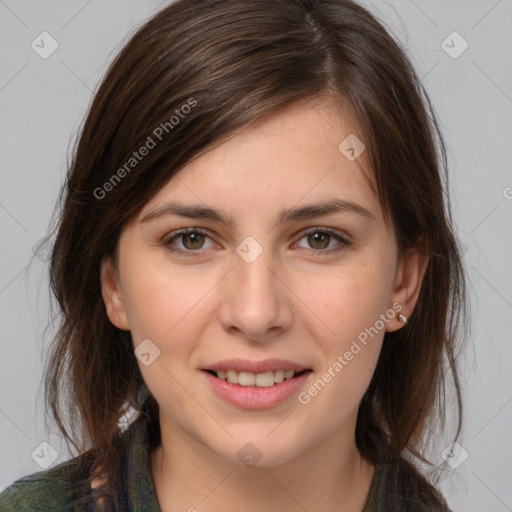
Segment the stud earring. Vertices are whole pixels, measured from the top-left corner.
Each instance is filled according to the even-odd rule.
[[[404,314],[400,313],[398,316],[398,319],[399,321],[405,323],[403,324],[407,324],[408,321],[406,316]]]

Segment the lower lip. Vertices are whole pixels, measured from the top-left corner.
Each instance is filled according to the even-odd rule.
[[[236,385],[220,379],[206,371],[202,370],[214,390],[225,400],[238,407],[246,409],[261,409],[274,406],[282,402],[299,391],[308,377],[312,374],[312,371],[307,371],[300,375],[269,387],[253,388]]]

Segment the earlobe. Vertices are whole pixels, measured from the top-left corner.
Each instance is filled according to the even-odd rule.
[[[394,331],[406,325],[412,315],[420,293],[423,281],[429,262],[429,257],[426,252],[424,246],[421,242],[412,247],[407,249],[404,253],[399,265],[395,281],[391,299],[391,303],[399,303],[401,308],[393,321],[389,322],[386,330],[390,332]]]
[[[121,289],[119,282],[119,277],[112,258],[113,257],[107,256],[102,259],[100,270],[100,279],[102,295],[108,317],[113,324],[120,329],[125,330],[130,330]]]

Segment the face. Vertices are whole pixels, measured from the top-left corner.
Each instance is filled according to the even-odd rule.
[[[340,109],[326,101],[296,103],[272,114],[188,164],[168,181],[124,229],[119,240],[117,270],[110,258],[102,264],[102,290],[109,318],[117,327],[131,331],[142,376],[159,405],[161,421],[185,440],[207,449],[213,455],[239,464],[245,449],[259,454],[261,465],[278,465],[335,439],[353,440],[358,406],[372,378],[385,333],[402,327],[397,311],[409,316],[414,307],[426,263],[414,250],[399,256],[394,231],[384,223],[380,205],[363,174],[364,153],[353,162],[337,147],[354,129]],[[205,370],[229,370],[247,384],[256,372],[259,386],[250,388],[223,381]],[[281,379],[280,368],[306,372],[268,388],[269,378]]]

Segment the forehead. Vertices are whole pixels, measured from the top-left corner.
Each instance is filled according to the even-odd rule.
[[[378,199],[372,189],[373,175],[365,163],[364,138],[355,124],[338,103],[324,99],[297,102],[275,111],[258,120],[220,144],[199,156],[170,178],[164,187],[145,205],[139,216],[139,220],[171,198],[225,212],[232,222],[254,213],[259,213],[260,217],[271,212],[280,212],[294,205],[315,203],[325,200],[340,199],[360,205],[377,217],[381,214]]]

